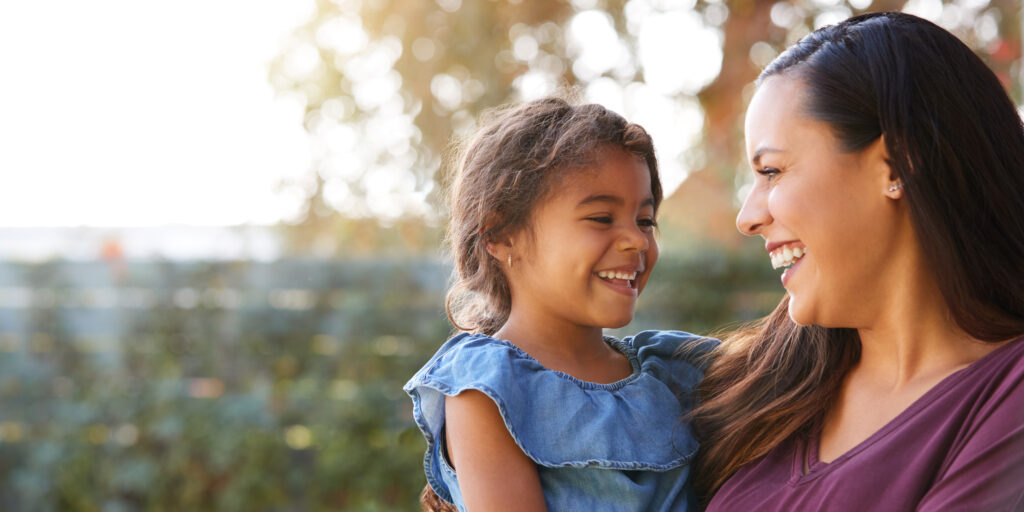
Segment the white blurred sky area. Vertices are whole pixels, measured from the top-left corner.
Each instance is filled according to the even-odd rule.
[[[49,0],[45,2],[0,2],[0,173],[0,226],[149,226],[171,224],[203,225],[270,224],[291,213],[296,201],[274,191],[280,180],[309,170],[309,140],[302,127],[302,104],[277,97],[267,79],[267,64],[280,49],[283,38],[310,13],[304,1],[264,0]]]

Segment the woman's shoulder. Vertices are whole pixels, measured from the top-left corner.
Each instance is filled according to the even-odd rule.
[[[978,399],[986,399],[990,408],[1007,408],[1024,410],[1024,337],[1019,337],[1001,346],[967,367],[965,378],[960,386],[978,394]],[[1024,420],[1024,412],[1019,417]]]
[[[998,405],[1002,406],[1004,401],[1002,396],[1006,394],[1024,398],[1024,388],[1020,385],[1024,380],[1024,335],[1005,343],[990,352],[972,363],[949,379],[954,382],[948,388],[964,393],[980,393],[986,396],[998,396]]]

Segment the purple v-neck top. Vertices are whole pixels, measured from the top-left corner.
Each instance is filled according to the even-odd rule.
[[[806,440],[796,437],[781,444],[763,458],[741,468],[721,487],[708,506],[707,512],[738,511],[941,511],[989,511],[1024,510],[1024,337],[1004,345],[940,382],[884,427],[829,464],[818,460],[816,433]]]

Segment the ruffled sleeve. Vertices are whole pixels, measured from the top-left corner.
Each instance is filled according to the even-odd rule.
[[[437,443],[441,442],[444,424],[444,398],[470,389],[480,391],[494,401],[510,434],[525,454],[539,465],[547,467],[597,467],[622,470],[666,471],[687,464],[698,447],[688,425],[681,421],[683,413],[690,406],[694,389],[702,375],[695,350],[685,358],[674,357],[681,346],[712,345],[708,339],[673,331],[647,331],[615,343],[629,359],[634,369],[632,376],[610,384],[586,382],[547,368],[509,342],[482,335],[463,334],[450,339],[438,352],[404,387],[413,400],[414,418],[429,444],[424,462],[428,480],[439,496],[448,500],[447,489],[439,479],[441,462]]]
[[[623,342],[627,343],[637,352],[642,371],[665,383],[683,402],[682,406],[687,410],[693,407],[694,391],[701,381],[711,353],[720,345],[719,340],[700,336],[680,331],[658,331],[653,330],[641,332],[634,336],[625,338]]]

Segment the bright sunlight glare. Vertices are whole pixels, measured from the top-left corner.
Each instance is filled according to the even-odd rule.
[[[267,79],[267,66],[288,33],[311,14],[308,3],[261,0],[185,0],[169,3],[104,0],[90,1],[56,0],[48,2],[7,2],[0,4],[0,64],[4,72],[4,87],[0,95],[0,166],[6,179],[0,190],[0,226],[136,226],[174,224],[210,225],[267,224],[292,216],[302,199],[276,192],[280,181],[309,171],[309,140],[302,127],[303,104],[276,96]]]

